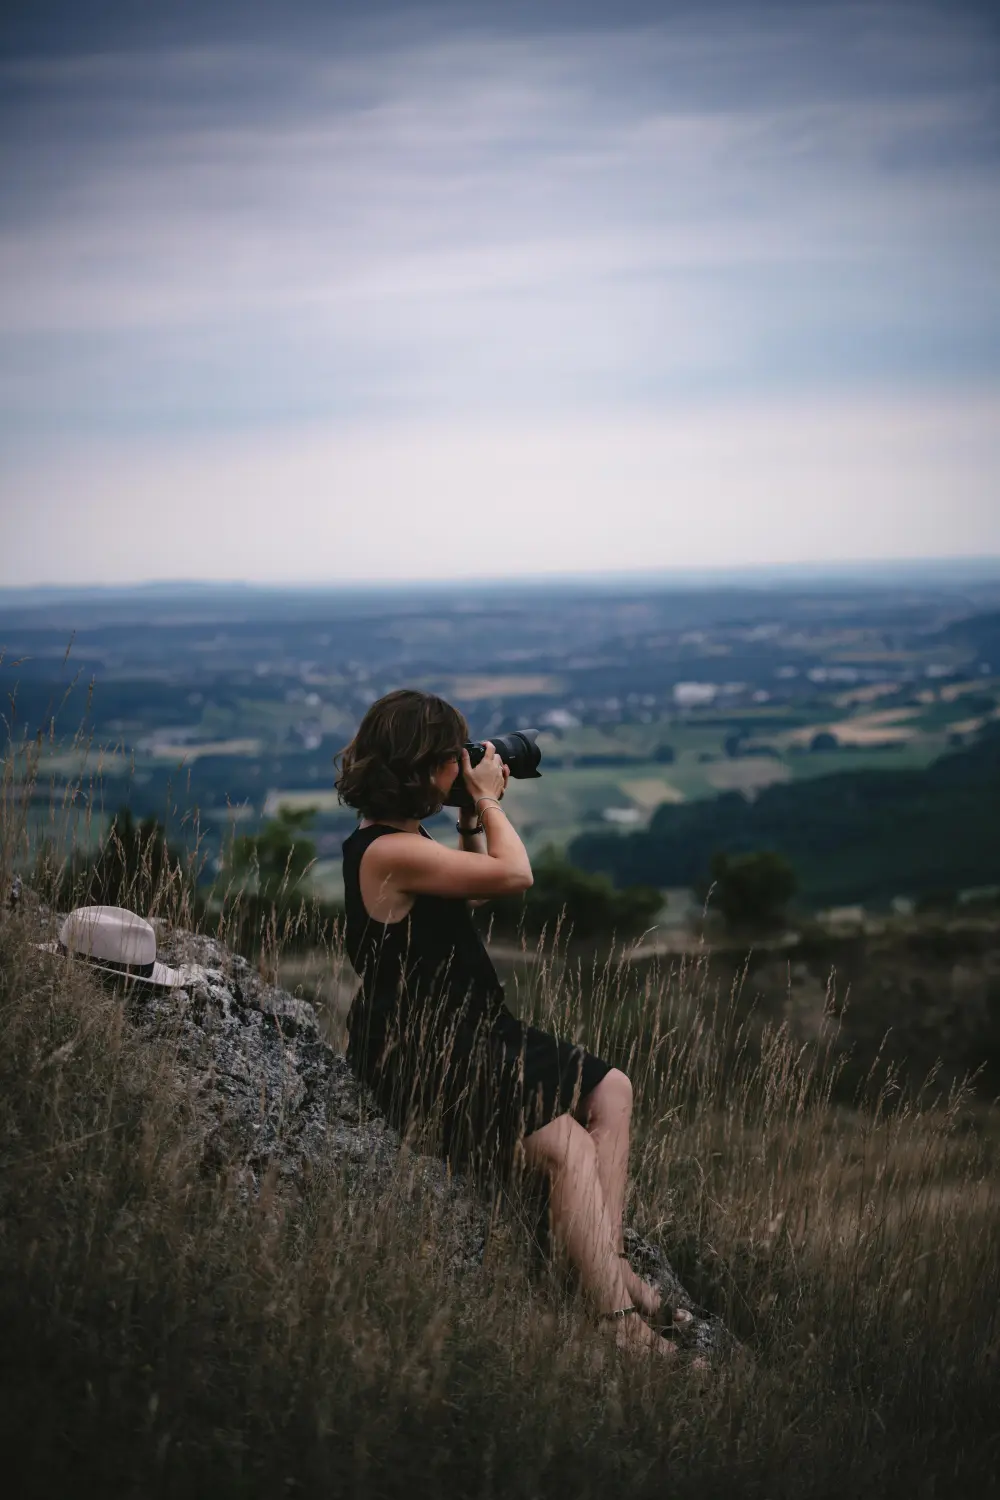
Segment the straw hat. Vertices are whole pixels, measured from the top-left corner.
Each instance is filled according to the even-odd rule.
[[[118,907],[97,905],[77,908],[66,917],[60,930],[58,941],[35,945],[44,951],[81,958],[100,970],[143,983],[164,987],[177,987],[185,983],[185,971],[170,968],[156,961],[156,939],[152,924],[134,912]]]

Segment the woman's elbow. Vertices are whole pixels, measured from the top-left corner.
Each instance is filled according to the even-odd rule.
[[[533,875],[530,868],[525,871],[519,872],[512,887],[513,893],[520,893],[525,891],[531,887],[533,883]]]

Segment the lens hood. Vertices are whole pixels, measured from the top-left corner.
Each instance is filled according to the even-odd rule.
[[[492,737],[491,741],[499,758],[509,769],[511,777],[519,780],[540,778],[541,773],[538,768],[542,753],[536,742],[538,729],[530,728],[515,731],[503,736]],[[464,779],[460,770],[444,806],[471,807],[471,799],[465,787]],[[466,742],[463,747],[468,753],[471,766],[476,766],[486,754],[486,742]]]

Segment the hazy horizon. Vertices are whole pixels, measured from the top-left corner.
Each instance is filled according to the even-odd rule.
[[[151,595],[226,593],[312,593],[363,591],[367,593],[442,590],[475,586],[500,589],[580,586],[593,589],[667,586],[686,587],[740,585],[774,586],[845,581],[850,583],[905,582],[973,583],[1000,581],[1000,552],[994,556],[886,559],[860,558],[839,563],[752,564],[739,567],[656,569],[541,574],[473,575],[383,579],[317,580],[294,582],[269,582],[251,579],[173,578],[136,579],[115,583],[40,583],[24,585],[0,584],[0,601],[8,597],[22,601],[29,595],[68,597],[103,593]]]

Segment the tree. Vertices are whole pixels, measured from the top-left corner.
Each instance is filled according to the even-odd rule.
[[[272,963],[283,950],[328,947],[344,909],[338,904],[324,900],[310,891],[308,877],[316,857],[315,843],[303,833],[317,811],[311,807],[294,812],[283,809],[256,834],[235,839],[214,894],[221,929],[229,946],[251,958],[267,953]]]
[[[285,900],[301,890],[316,857],[316,845],[302,833],[309,826],[316,814],[316,808],[310,807],[296,811],[284,808],[255,835],[244,835],[234,841],[230,863],[231,874],[244,881],[255,879],[257,895],[264,901],[273,903]]]
[[[710,898],[722,915],[728,927],[739,930],[768,930],[780,924],[784,917],[786,907],[797,887],[795,873],[788,861],[773,850],[740,854],[715,853],[711,861],[712,888]],[[702,889],[702,899],[709,898],[709,890]]]
[[[815,752],[820,752],[836,750],[840,747],[840,742],[835,734],[829,731],[820,731],[813,735],[810,744],[810,751]]]

